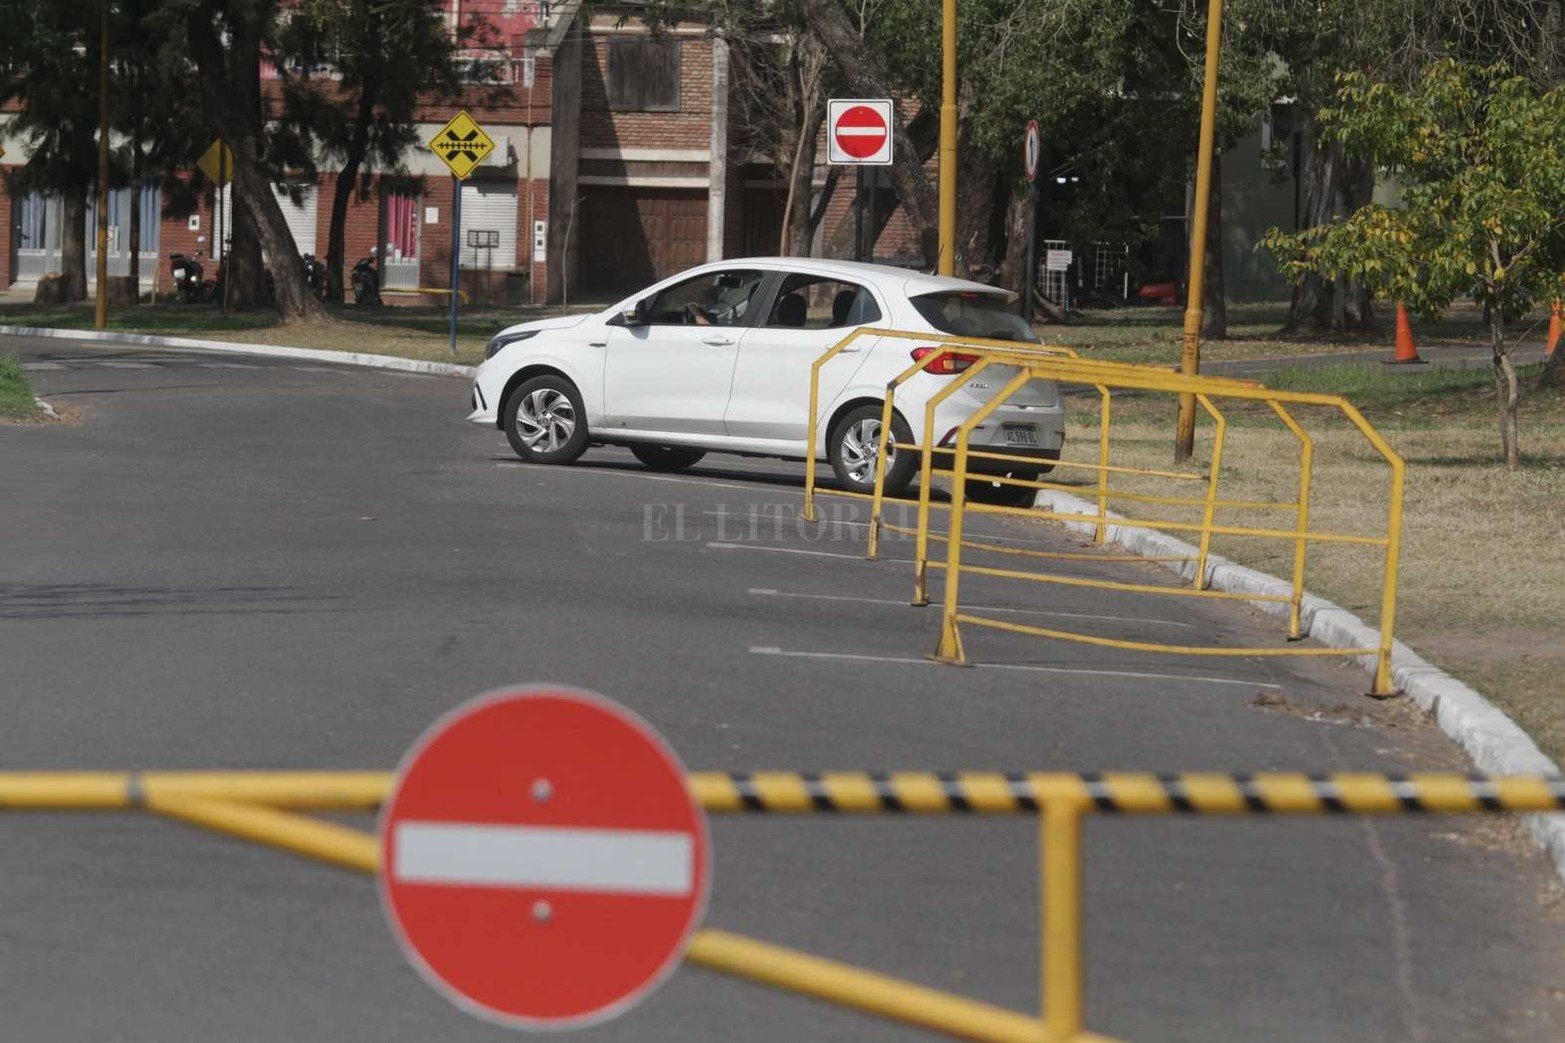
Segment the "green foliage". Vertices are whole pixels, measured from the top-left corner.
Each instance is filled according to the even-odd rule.
[[[1320,112],[1329,134],[1350,152],[1370,158],[1394,177],[1401,190],[1400,206],[1369,205],[1337,222],[1290,235],[1271,228],[1262,244],[1276,255],[1284,275],[1297,283],[1310,273],[1360,277],[1378,294],[1430,315],[1469,292],[1497,317],[1514,317],[1565,292],[1560,272],[1565,268],[1565,87],[1545,91],[1501,66],[1479,67],[1447,59],[1430,65],[1413,90],[1403,90],[1353,72],[1340,74],[1335,102]]]
[[[15,355],[0,355],[0,419],[27,419],[38,411],[25,373]]]

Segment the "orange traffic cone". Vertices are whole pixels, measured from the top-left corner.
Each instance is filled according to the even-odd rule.
[[[1396,306],[1396,323],[1395,356],[1392,360],[1386,360],[1386,364],[1425,364],[1426,360],[1420,358],[1414,340],[1408,315],[1403,304],[1399,302]]]
[[[1546,356],[1553,356],[1561,340],[1562,334],[1562,319],[1565,319],[1565,302],[1557,298],[1552,305],[1551,313],[1546,344]]]

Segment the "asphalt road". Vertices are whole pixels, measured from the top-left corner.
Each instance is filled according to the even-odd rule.
[[[23,357],[40,394],[78,414],[69,425],[0,428],[0,694],[0,768],[387,768],[438,713],[475,693],[513,682],[568,681],[624,701],[660,728],[692,768],[1404,770],[1464,768],[1456,749],[1403,707],[1361,699],[1365,676],[1337,661],[1173,660],[969,631],[970,671],[926,663],[938,616],[907,607],[907,565],[859,561],[858,526],[798,527],[799,467],[716,458],[684,476],[651,476],[620,451],[596,450],[568,470],[519,466],[497,432],[464,425],[468,388],[460,381],[279,361],[0,338]],[[1406,818],[1390,820],[1090,820],[1087,831],[1089,1027],[1131,1040],[1430,1041],[1558,1040],[1565,1031],[1565,916],[1543,859],[1496,823]],[[0,834],[0,1037],[26,1041],[364,1041],[501,1038],[432,994],[397,954],[367,879],[143,815],[2,814]],[[708,923],[1024,1009],[1037,1004],[1036,836],[1027,821],[715,819],[715,889]],[[688,968],[627,1018],[582,1034],[593,1041],[876,1041],[928,1036]],[[1217,642],[1275,643],[1275,623],[1243,608],[1078,589],[1021,590],[997,583],[973,599],[1101,633],[1169,641],[1198,632]],[[1122,575],[1131,566],[1084,562],[1082,575]]]

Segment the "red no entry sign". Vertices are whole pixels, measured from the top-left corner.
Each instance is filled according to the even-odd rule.
[[[614,1016],[637,1002],[673,969],[705,909],[711,865],[704,817],[687,792],[684,768],[656,733],[631,713],[601,697],[571,689],[533,688],[490,693],[459,708],[436,723],[407,754],[381,820],[383,908],[406,954],[427,980],[461,1007],[515,1027],[552,1028],[587,1024]]]
[[[828,103],[828,158],[830,163],[842,165],[886,165],[892,163],[892,140],[893,102],[888,99],[872,100],[830,99]]]

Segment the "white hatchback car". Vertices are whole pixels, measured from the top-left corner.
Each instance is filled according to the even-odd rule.
[[[520,458],[539,464],[569,464],[592,445],[623,445],[654,471],[694,466],[708,451],[801,460],[809,453],[829,462],[841,484],[853,491],[871,491],[885,387],[909,363],[936,349],[901,339],[863,336],[822,368],[817,445],[806,444],[811,364],[854,327],[866,326],[1036,342],[1032,328],[1014,311],[1014,294],[991,286],[877,265],[802,258],[756,258],[703,264],[657,284],[599,313],[553,318],[511,326],[494,337],[476,374],[469,421],[502,429]],[[1052,468],[1064,439],[1063,408],[1054,382],[1033,380],[996,411],[973,435],[973,446],[1037,460],[1037,465],[973,461],[974,469],[1031,479]],[[925,401],[969,366],[973,357],[951,353],[896,391],[896,440],[911,443],[923,427]],[[942,404],[936,416],[937,445],[949,445],[955,430],[1015,373],[994,366]],[[969,494],[991,502],[1031,502],[1032,489],[975,480]],[[913,454],[890,454],[887,463],[887,494],[899,494],[912,480],[918,463]]]

